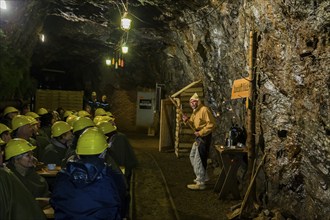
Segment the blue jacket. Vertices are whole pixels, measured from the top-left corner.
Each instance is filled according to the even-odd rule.
[[[111,167],[104,163],[104,160],[96,157],[89,158],[85,158],[74,162],[68,162],[66,169],[61,170],[57,175],[52,195],[50,202],[55,211],[55,219],[86,220],[91,220],[96,219],[101,220],[113,220],[122,219],[121,214],[125,206],[124,204],[126,199],[126,183],[122,174],[111,169]]]

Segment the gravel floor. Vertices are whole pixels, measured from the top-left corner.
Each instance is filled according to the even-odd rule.
[[[194,177],[188,156],[177,158],[173,152],[165,153],[158,152],[158,141],[157,137],[150,137],[143,135],[130,134],[128,136],[139,160],[139,166],[135,171],[135,177],[133,182],[134,186],[134,197],[135,205],[133,208],[133,219],[141,220],[154,219],[175,219],[188,220],[227,219],[226,215],[229,211],[230,207],[238,203],[240,201],[226,200],[219,200],[216,193],[213,192],[213,187],[216,181],[217,175],[213,168],[208,168],[208,172],[211,179],[207,185],[207,189],[202,191],[193,191],[186,188],[187,184],[192,183]],[[172,200],[168,196],[167,189],[171,196]],[[173,211],[172,206],[177,209]],[[167,188],[163,178],[167,183]]]

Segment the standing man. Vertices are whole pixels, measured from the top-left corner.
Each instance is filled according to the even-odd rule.
[[[100,103],[97,98],[97,94],[94,90],[91,94],[91,98],[88,102],[88,103],[91,108],[92,115],[93,113],[94,115],[94,112],[98,107],[99,109]]]
[[[101,102],[100,103],[100,107],[104,109],[106,111],[110,111],[110,105],[108,101],[107,103],[107,96],[106,95],[102,95]]]
[[[191,117],[189,118],[185,115],[182,116],[182,118],[185,123],[189,123],[191,128],[194,129],[194,134],[196,137],[195,141],[193,144],[190,154],[190,160],[193,167],[194,172],[197,178],[194,180],[195,184],[188,184],[187,187],[192,190],[204,190],[206,187],[205,182],[209,180],[206,169],[207,165],[207,159],[212,138],[212,132],[215,127],[215,119],[212,114],[209,108],[203,105],[200,101],[196,92],[190,99],[190,105],[193,110]]]

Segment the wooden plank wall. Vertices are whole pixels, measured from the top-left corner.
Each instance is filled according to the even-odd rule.
[[[173,120],[174,108],[172,102],[168,99],[163,99],[162,101],[161,99],[160,119],[159,149],[159,153],[160,152],[171,150],[174,150],[174,124],[172,118]]]
[[[37,90],[36,95],[35,110],[36,110],[42,107],[47,109],[50,110],[55,110],[59,107],[61,107],[65,109],[66,110],[75,110],[77,111],[82,109],[83,107],[83,100],[84,92],[82,91],[75,91],[55,90]]]

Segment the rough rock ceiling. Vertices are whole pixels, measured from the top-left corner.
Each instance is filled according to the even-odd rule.
[[[126,66],[124,71],[138,70],[136,74],[150,71],[146,62],[146,57],[160,53],[167,41],[165,37],[169,29],[169,22],[176,19],[176,15],[180,9],[176,1],[127,1],[129,2],[102,0],[98,1],[60,0],[50,1],[46,14],[41,33],[45,34],[47,40],[43,43],[39,42],[35,48],[32,60],[34,73],[37,78],[44,74],[39,71],[43,69],[54,69],[67,72],[73,75],[81,75],[88,68],[94,75],[103,64],[107,56],[113,57],[116,51],[120,51],[121,43],[126,41],[129,48],[129,53],[124,56]],[[132,29],[128,32],[121,30],[119,26],[121,16],[126,8],[128,8],[129,15],[132,20]],[[151,80],[148,75],[148,84],[143,86],[153,86],[158,77],[156,73]],[[135,81],[133,73],[131,81],[140,82],[141,76]],[[189,2],[182,1],[183,6]],[[171,13],[167,10],[172,8]]]

